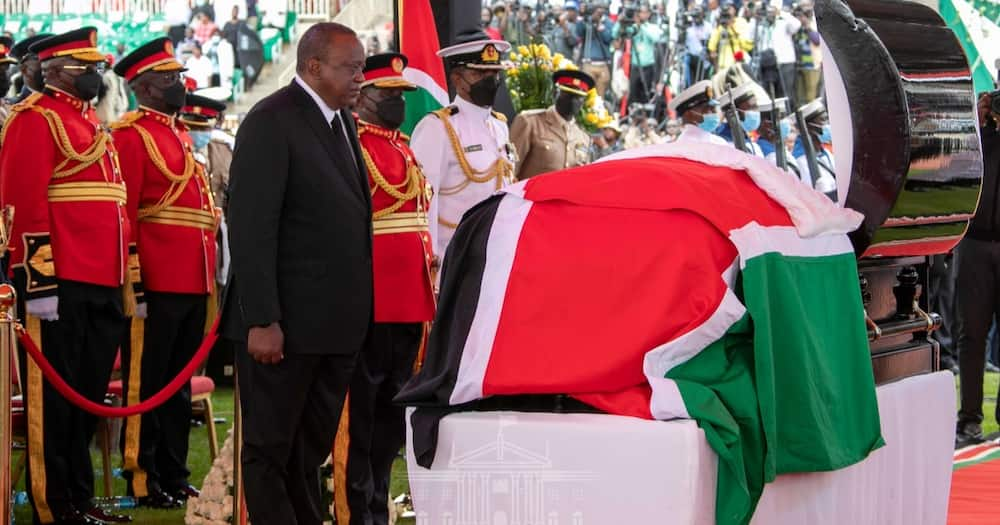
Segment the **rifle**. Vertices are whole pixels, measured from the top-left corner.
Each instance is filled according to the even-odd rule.
[[[775,99],[772,86],[771,94],[772,104],[771,118],[777,135],[775,146],[776,165],[783,170],[787,170],[787,160],[784,142],[784,138],[781,135],[780,123],[784,116],[785,106],[787,98]]]
[[[807,123],[801,110],[797,109],[795,113],[796,117],[796,122],[799,129],[799,138],[802,142],[807,161],[812,187],[815,188],[820,175],[817,157],[811,134],[808,129]]]
[[[734,146],[739,150],[744,152],[753,153],[747,149],[746,138],[741,123],[736,112],[735,102],[729,90],[728,90],[730,102],[723,109],[727,123],[730,129],[733,139]]]

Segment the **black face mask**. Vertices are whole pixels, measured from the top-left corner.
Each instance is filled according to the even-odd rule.
[[[162,91],[163,101],[170,113],[175,113],[181,109],[184,106],[186,98],[186,89],[183,83],[177,82]]]
[[[470,89],[470,93],[471,101],[478,106],[483,107],[490,107],[494,102],[499,85],[499,80],[498,76],[492,75],[482,79],[475,83],[471,84]]]
[[[402,96],[385,99],[379,102],[372,101],[376,106],[376,114],[385,126],[391,129],[398,129],[405,120],[405,99]]]
[[[579,96],[566,93],[560,93],[555,102],[555,108],[558,114],[565,119],[569,120],[579,113],[583,106],[584,102],[584,98]]]
[[[89,101],[96,97],[99,93],[103,84],[101,74],[96,72],[86,72],[75,77],[74,84],[78,97],[82,100]]]
[[[40,91],[44,86],[44,79],[42,71],[40,67],[39,67],[33,76],[32,84],[29,84],[29,87]]]

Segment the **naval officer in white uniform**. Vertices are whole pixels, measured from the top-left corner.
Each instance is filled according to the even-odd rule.
[[[511,47],[506,41],[490,40],[481,30],[459,35],[456,44],[439,51],[438,55],[444,58],[450,84],[455,88],[456,96],[451,105],[426,116],[419,122],[412,135],[411,147],[435,193],[429,212],[430,232],[436,254],[442,258],[459,222],[466,211],[498,190],[514,182],[516,153],[510,141],[506,117],[491,110],[500,82],[499,72],[508,67],[502,57]]]
[[[741,129],[732,130],[724,117],[721,126],[716,130],[715,134],[726,140],[728,144],[734,144],[734,132],[743,134],[748,152],[762,158],[765,156],[760,148],[751,138],[749,134],[755,132],[760,127],[761,116],[758,106],[759,102],[769,102],[769,99],[759,100],[757,93],[764,92],[755,82],[749,81],[721,93],[717,98],[720,109],[724,116],[728,106],[735,106]]]
[[[714,134],[715,130],[721,125],[721,118],[717,110],[718,103],[714,99],[712,81],[704,80],[694,84],[682,92],[670,102],[669,109],[675,112],[684,125],[681,134],[677,137],[677,142],[702,142],[723,145],[728,144],[724,139]]]
[[[806,123],[808,133],[800,133],[792,151],[803,183],[823,193],[836,192],[836,177],[834,157],[832,153],[825,148],[832,143],[831,130],[827,111],[821,99],[815,99],[799,109]],[[811,173],[808,168],[808,159],[802,137],[807,134],[812,140],[814,149],[817,157],[818,177],[814,186]]]

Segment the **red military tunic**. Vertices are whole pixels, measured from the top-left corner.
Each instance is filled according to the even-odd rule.
[[[76,281],[111,287],[123,286],[126,278],[130,225],[125,215],[126,191],[119,168],[115,148],[89,104],[50,87],[46,94],[34,94],[17,106],[0,137],[0,204],[14,206],[15,214],[10,246],[11,269],[25,266],[27,253],[29,270],[28,297],[54,290],[54,279],[40,284],[41,277]]]
[[[395,130],[389,130],[363,121],[358,124],[363,157],[367,166],[372,199],[374,240],[373,245],[375,321],[387,323],[413,323],[431,321],[436,313],[431,272],[433,253],[427,222],[429,187],[407,143],[408,137]]]
[[[128,190],[128,214],[134,228],[144,289],[157,292],[208,294],[213,292],[215,271],[217,216],[209,185],[202,165],[195,160],[192,149],[192,141],[184,125],[173,117],[144,108],[127,114],[111,127]]]

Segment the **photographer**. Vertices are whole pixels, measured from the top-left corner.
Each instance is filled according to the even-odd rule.
[[[658,64],[656,54],[657,46],[665,41],[665,35],[660,27],[649,22],[651,11],[648,5],[644,4],[637,10],[632,7],[625,7],[613,32],[613,38],[621,38],[625,42],[631,42],[631,69],[630,73],[629,102],[646,104],[655,96],[655,88],[659,81],[656,70]]]
[[[683,58],[684,78],[684,88],[711,76],[711,65],[707,60],[705,49],[706,44],[712,34],[712,27],[700,7],[694,7],[686,13],[682,13],[678,20],[679,38],[684,42],[686,54]]]
[[[531,15],[531,7],[526,5],[520,5],[516,2],[511,2],[500,16],[501,18],[501,31],[505,40],[515,47],[522,45],[530,45],[534,36],[536,35]]]
[[[728,68],[736,63],[737,54],[750,52],[753,48],[753,42],[745,37],[745,33],[740,26],[745,26],[746,22],[741,18],[735,16],[735,8],[730,7],[730,9],[724,9],[720,15],[718,25],[713,31],[708,43],[708,48],[710,60],[718,72]]]
[[[1000,92],[982,93],[977,104],[984,165],[984,171],[979,205],[966,233],[955,252],[955,266],[956,276],[955,301],[957,318],[961,400],[956,431],[956,447],[981,442],[983,437],[981,424],[984,418],[982,408],[986,342],[992,320],[1000,314],[997,290],[1000,283],[1000,221],[997,211],[1000,186],[997,179],[1000,174],[1000,134],[997,129],[997,123],[1000,118]]]
[[[580,43],[580,39],[578,35],[579,13],[579,3],[575,0],[567,0],[565,4],[563,13],[559,16],[557,25],[553,29],[550,36],[552,43],[552,52],[561,54],[568,59],[576,61],[576,57],[577,49]]]
[[[750,23],[749,34],[754,36],[754,46],[758,77],[763,88],[769,93],[773,93],[778,97],[788,97],[792,107],[797,107],[794,90],[796,75],[796,52],[793,38],[802,26],[801,20],[773,6],[761,6]]]
[[[583,12],[583,19],[576,26],[577,36],[582,42],[581,56],[582,70],[592,76],[595,80],[597,93],[600,97],[604,98],[611,80],[611,64],[613,55],[610,50],[610,46],[613,40],[613,32],[612,25],[605,15],[605,8],[601,5],[591,3],[590,12]]]
[[[793,38],[797,63],[797,73],[795,90],[797,99],[801,101],[814,99],[820,97],[821,69],[819,49],[821,39],[816,27],[811,3],[803,2],[794,8],[792,14],[801,22],[801,26]]]

